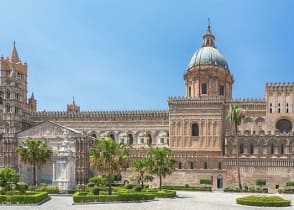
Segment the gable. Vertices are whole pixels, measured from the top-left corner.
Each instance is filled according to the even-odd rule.
[[[39,124],[20,132],[16,134],[16,137],[19,139],[27,139],[32,138],[36,139],[41,138],[53,138],[60,137],[62,138],[66,136],[66,135],[71,136],[82,136],[82,133],[73,129],[64,126],[50,121],[46,121],[44,122]]]

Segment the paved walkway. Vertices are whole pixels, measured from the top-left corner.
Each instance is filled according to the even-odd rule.
[[[178,197],[173,199],[158,199],[154,201],[131,203],[120,203],[102,204],[80,205],[72,205],[72,197],[68,196],[52,196],[51,200],[39,206],[0,206],[0,210],[67,210],[110,210],[118,210],[122,209],[129,210],[173,210],[171,209],[180,210],[248,210],[253,209],[264,210],[262,209],[273,210],[277,208],[255,207],[242,206],[235,204],[235,198],[247,195],[246,193],[234,193],[212,192],[213,193],[205,192],[188,192],[178,191],[177,193]],[[291,200],[293,205],[294,205],[294,195],[281,195],[285,198]],[[279,208],[285,210],[292,209],[294,210],[294,206],[289,207]]]

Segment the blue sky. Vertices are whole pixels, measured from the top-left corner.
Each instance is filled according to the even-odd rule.
[[[212,30],[216,37],[216,44],[219,50],[224,54],[235,80],[233,91],[233,98],[263,98],[265,82],[294,82],[294,43],[292,39],[294,31],[294,1],[242,0],[205,0],[201,1],[191,0],[180,1],[172,0],[150,0],[146,1],[130,0],[107,0],[103,1],[73,0],[23,1],[10,0],[0,2],[1,8],[0,54],[7,57],[15,40],[19,55],[22,61],[26,61],[29,67],[28,90],[30,96],[32,89],[38,101],[38,110],[66,110],[66,104],[71,102],[73,95],[82,110],[142,110],[167,109],[167,96],[184,96],[184,85],[183,74],[193,53],[201,46],[202,36],[207,27],[207,18],[210,17]]]

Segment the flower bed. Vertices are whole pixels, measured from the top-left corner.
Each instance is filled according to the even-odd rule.
[[[252,196],[248,196],[236,199],[237,204],[243,205],[254,206],[275,207],[281,207],[290,206],[291,202],[290,200],[286,200],[278,196],[260,196],[250,195]]]
[[[28,192],[22,195],[0,195],[0,204],[33,204],[38,203],[48,198],[48,193],[46,192]]]

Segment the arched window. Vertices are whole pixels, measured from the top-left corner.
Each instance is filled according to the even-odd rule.
[[[270,147],[270,154],[274,154],[274,144],[271,144]]]
[[[207,162],[204,162],[204,169],[208,169],[208,165]]]
[[[190,169],[194,169],[194,163],[192,162],[190,162]]]
[[[284,144],[281,144],[280,147],[280,154],[284,154]]]
[[[222,168],[222,163],[220,162],[218,162],[218,169],[221,170]]]
[[[253,154],[254,152],[254,145],[251,143],[249,146],[249,154]]]
[[[128,144],[131,145],[133,144],[133,138],[132,134],[128,134]]]
[[[195,124],[192,124],[192,136],[199,136],[199,127],[197,123],[193,123]]]
[[[110,137],[114,142],[115,140],[114,134],[110,134]]]
[[[276,123],[276,127],[280,132],[281,133],[287,133],[291,132],[292,128],[292,124],[289,120],[285,119],[281,119]]]
[[[150,134],[148,134],[148,145],[151,145],[152,143],[152,138]]]
[[[244,153],[244,145],[241,143],[239,147],[239,153],[242,154]]]
[[[180,161],[178,164],[178,169],[182,169],[182,163]]]

